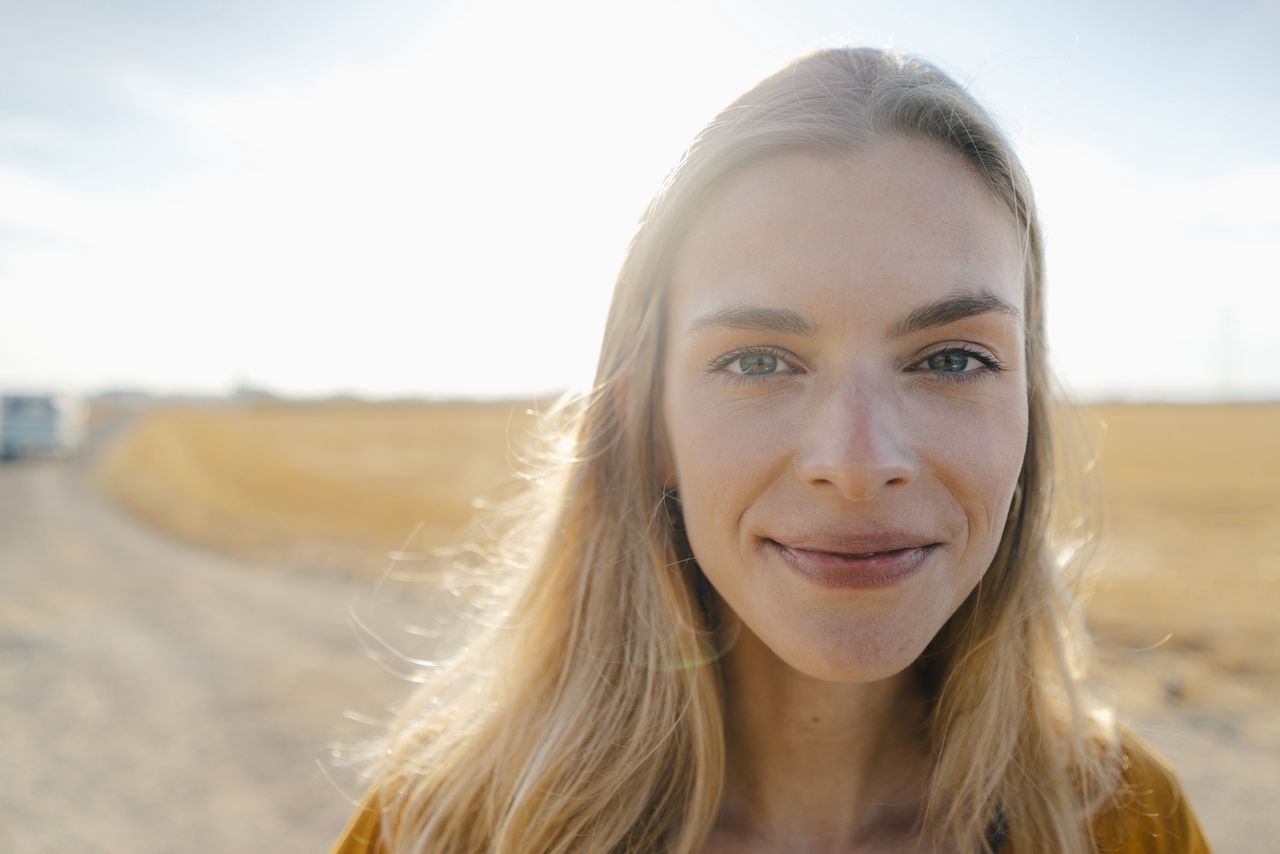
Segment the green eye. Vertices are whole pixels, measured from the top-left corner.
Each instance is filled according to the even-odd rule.
[[[777,370],[778,358],[774,355],[767,353],[755,353],[743,356],[738,359],[738,366],[742,375],[754,376],[771,374]]]
[[[953,373],[959,373],[964,372],[972,357],[962,351],[947,351],[930,356],[927,360],[928,367],[932,370]]]
[[[727,382],[751,385],[756,382],[772,383],[783,378],[806,372],[788,351],[766,346],[754,346],[741,348],[721,355],[707,364],[707,371],[721,376]]]

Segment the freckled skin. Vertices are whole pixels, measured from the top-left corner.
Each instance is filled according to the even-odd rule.
[[[1022,321],[1004,312],[988,312],[898,337],[894,323],[923,304],[984,290],[1023,311],[1021,258],[1014,219],[960,156],[930,142],[884,138],[851,155],[787,154],[753,165],[722,186],[696,219],[675,262],[669,311],[663,411],[670,455],[668,476],[679,488],[688,536],[698,563],[731,613],[783,662],[806,676],[842,683],[870,682],[895,675],[910,665],[978,582],[995,554],[1022,461],[1028,431]],[[866,525],[888,526],[939,542],[919,571],[895,585],[874,589],[835,589],[818,585],[791,570],[766,543],[822,531],[858,529]],[[715,326],[689,330],[694,320],[736,304],[792,310],[819,327],[813,336]],[[987,355],[1004,367],[997,373],[964,354],[926,361],[950,345]],[[768,347],[777,359],[755,357],[710,368],[727,353]]]

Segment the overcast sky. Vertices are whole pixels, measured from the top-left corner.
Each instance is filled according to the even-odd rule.
[[[796,54],[835,43],[890,46],[924,54],[967,83],[1000,119],[1023,157],[1037,191],[1048,236],[1050,337],[1056,369],[1077,396],[1200,399],[1280,397],[1280,274],[1273,257],[1280,242],[1280,3],[1037,3],[677,2],[337,2],[16,2],[0,0],[0,389],[140,389],[223,393],[242,381],[287,394],[528,395],[588,383],[613,276],[637,216],[694,132],[729,100]]]

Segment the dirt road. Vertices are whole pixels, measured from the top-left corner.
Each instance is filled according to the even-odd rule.
[[[89,482],[93,455],[128,416],[98,425],[86,454],[73,461],[0,465],[0,852],[323,852],[350,812],[340,787],[355,797],[350,774],[333,783],[322,771],[330,739],[371,732],[343,721],[344,710],[376,715],[409,689],[367,658],[348,624],[348,606],[371,595],[370,583],[333,574],[240,563],[156,534],[95,495]],[[1280,754],[1247,744],[1213,717],[1192,718],[1169,712],[1133,724],[1174,762],[1218,852],[1273,852],[1280,834]]]
[[[97,432],[88,453],[73,462],[31,461],[0,466],[0,852],[323,852],[345,820],[350,808],[316,763],[328,761],[327,742],[335,735],[362,732],[342,719],[345,709],[376,715],[385,701],[408,689],[365,657],[347,622],[347,605],[370,592],[368,581],[237,563],[152,533],[93,494],[89,476],[91,457],[119,422]]]

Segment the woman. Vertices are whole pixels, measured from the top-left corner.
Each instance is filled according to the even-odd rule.
[[[369,794],[334,850],[465,852],[1045,851],[1207,851],[1171,772],[1128,733],[1116,733],[1079,696],[1077,620],[1047,544],[1050,450],[1041,239],[1029,185],[1012,151],[983,110],[950,79],[925,62],[878,50],[823,50],[792,63],[732,103],[700,134],[644,215],[618,277],[593,394],[572,413],[569,456],[555,477],[542,477],[541,513],[522,513],[527,556],[504,621],[431,680],[398,722]]]

